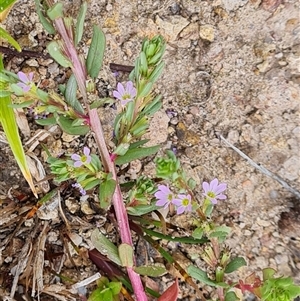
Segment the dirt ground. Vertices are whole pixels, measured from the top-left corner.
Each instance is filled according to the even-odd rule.
[[[109,63],[132,65],[139,52],[143,36],[163,35],[167,41],[164,72],[156,87],[158,93],[163,95],[164,107],[153,119],[148,137],[153,138],[153,144],[161,143],[164,149],[175,149],[188,174],[196,180],[198,185],[197,192],[201,193],[202,180],[211,180],[216,177],[221,181],[228,183],[227,200],[217,205],[216,213],[218,221],[233,228],[227,243],[234,254],[244,256],[249,265],[238,273],[241,278],[265,267],[274,267],[281,275],[292,276],[300,285],[300,162],[299,158],[300,126],[300,57],[300,45],[299,0],[219,0],[145,1],[89,0],[84,41],[81,46],[85,54],[90,43],[92,23],[101,24],[107,39],[104,67],[99,76],[99,93],[103,96],[111,96],[117,81],[126,79],[126,73],[115,77],[109,68]],[[24,49],[42,53],[50,39],[45,33],[34,10],[34,1],[24,0],[17,3],[4,24]],[[6,67],[14,71],[35,72],[34,80],[47,89],[53,89],[69,75],[51,59],[43,58],[6,56]],[[2,199],[7,198],[9,188],[19,191],[27,190],[18,172],[4,138],[0,130],[0,192]],[[18,251],[24,244],[22,233],[34,232],[34,222],[28,222],[14,240],[10,257],[3,245],[10,233],[5,230],[4,216],[0,216],[0,273],[14,267],[18,260]],[[53,153],[80,148],[83,142],[68,136],[55,129],[45,141]],[[225,143],[224,139],[235,146],[259,165],[263,166],[283,180],[297,192],[293,193],[277,181],[258,170]],[[53,216],[54,221],[46,220],[48,238],[54,245],[61,246],[59,235],[60,224],[58,216]],[[112,226],[106,225],[100,214],[92,215],[79,208],[79,217],[91,224],[100,223],[108,232]],[[196,246],[181,251],[178,246],[167,245],[174,253],[183,252],[197,263],[199,251]],[[80,273],[74,277],[82,280],[96,270],[88,264],[76,262]],[[185,284],[181,283],[180,300],[197,300]],[[81,1],[64,1],[69,14],[75,16]],[[191,226],[186,218],[173,216],[170,220],[184,228]],[[89,229],[79,231],[82,246],[89,246]],[[14,229],[14,222],[18,221],[15,210],[11,208],[10,232]],[[153,170],[153,162],[146,162],[143,169],[146,173]],[[35,126],[28,137],[24,137],[24,143],[36,134],[39,127]],[[37,146],[34,151],[43,163],[41,147]],[[133,177],[140,172],[132,167],[128,173]],[[93,148],[92,137],[86,137],[87,144]],[[170,285],[171,277],[164,277],[164,285]],[[3,201],[0,205],[1,213],[7,204]],[[251,295],[246,300],[255,300]],[[72,266],[68,261],[65,268]],[[18,205],[20,210],[26,205]],[[66,205],[68,211],[73,206]]]

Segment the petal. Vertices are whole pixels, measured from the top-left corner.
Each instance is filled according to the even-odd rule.
[[[89,164],[91,161],[91,156],[87,156],[85,162],[85,164]]]
[[[160,191],[164,192],[166,194],[172,193],[171,192],[168,186],[164,185],[159,185],[158,187]]]
[[[212,203],[213,204],[217,204],[217,199],[215,198],[211,198],[210,200]]]
[[[32,82],[34,75],[33,71],[32,73],[31,71],[28,75],[28,78],[30,82]]]
[[[218,194],[226,190],[227,188],[227,184],[223,183],[219,184],[214,192],[216,193],[214,194]]]
[[[131,94],[130,91],[132,90],[133,86],[133,82],[132,81],[128,81],[126,84],[126,93],[127,91],[130,95]]]
[[[21,83],[17,83],[18,86],[22,88],[23,92],[28,92],[30,90],[30,86],[29,86],[25,84],[20,82]]]
[[[82,166],[83,163],[80,161],[75,161],[74,163],[74,167],[78,167]]]
[[[122,96],[119,92],[115,90],[114,92],[113,90],[113,96],[117,99],[122,100]]]
[[[208,182],[203,182],[202,185],[204,192],[206,193],[210,190],[210,186]]]
[[[88,157],[90,153],[90,149],[88,147],[84,147],[84,152],[83,150],[84,155]]]
[[[222,194],[219,195],[215,198],[220,199],[222,200],[227,199],[227,196]]]
[[[160,191],[159,191],[154,194],[157,199],[164,199],[164,201],[167,197],[168,196],[164,193]]]
[[[166,203],[169,203],[164,200],[160,200],[156,202],[155,205],[158,206],[165,206]]]
[[[117,88],[118,92],[122,95],[121,96],[125,94],[125,90],[123,85],[120,83],[118,83]]]
[[[210,183],[210,191],[215,192],[216,187],[217,189],[218,183],[218,179],[217,178],[213,179]]]
[[[128,102],[132,100],[130,99],[125,99],[127,100],[121,99],[120,98],[121,102],[121,104],[124,108]]]
[[[174,199],[173,198],[172,203],[177,206],[181,206],[182,204],[182,200],[178,199]]]
[[[185,207],[181,206],[177,208],[177,214],[181,214],[185,211]]]
[[[190,203],[187,207],[186,205],[186,210],[184,211],[191,212],[192,210],[192,206]]]
[[[80,156],[77,154],[73,154],[71,157],[72,160],[76,161],[80,161],[81,160],[81,156]]]
[[[20,72],[17,73],[18,77],[20,80],[21,81],[24,83],[28,83],[29,81],[29,80],[26,74],[25,73],[20,71]]]

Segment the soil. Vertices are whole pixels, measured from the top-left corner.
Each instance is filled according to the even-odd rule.
[[[196,192],[201,195],[201,183],[216,178],[228,184],[227,200],[217,203],[215,215],[216,221],[231,227],[232,231],[226,243],[231,249],[233,254],[243,256],[249,264],[232,279],[243,278],[266,267],[273,267],[281,275],[290,276],[300,285],[300,162],[299,158],[300,126],[300,87],[300,43],[299,0],[215,0],[211,1],[189,0],[143,1],[89,0],[82,50],[86,54],[90,41],[93,23],[99,24],[105,33],[107,41],[103,70],[99,74],[98,88],[100,97],[111,96],[117,82],[126,80],[128,73],[114,74],[109,68],[109,64],[133,65],[145,36],[163,35],[167,42],[164,72],[154,89],[163,96],[163,108],[153,118],[148,136],[154,144],[161,144],[162,148],[175,150],[189,176],[197,181]],[[47,256],[44,278],[46,288],[41,296],[42,300],[56,300],[54,296],[61,295],[63,300],[79,300],[72,290],[65,287],[58,289],[53,276],[49,271],[50,267],[75,280],[80,281],[96,273],[97,269],[83,256],[76,255],[61,234],[66,227],[58,210],[42,212],[27,221],[14,233],[23,216],[31,209],[35,202],[33,198],[25,199],[29,191],[17,168],[4,136],[0,131],[0,271],[0,295],[8,297],[13,283],[13,272],[16,265],[26,258],[30,248],[37,248],[41,238],[39,232],[45,233],[47,247],[51,254]],[[63,207],[74,237],[82,249],[90,246],[90,233],[95,225],[110,235],[115,235],[114,226],[106,221],[106,214],[98,210],[92,197],[79,200],[79,195],[67,189],[64,193]],[[24,0],[17,3],[3,24],[25,50],[46,54],[45,48],[51,37],[45,33],[35,12],[34,1]],[[6,68],[13,71],[34,72],[34,81],[46,89],[57,89],[57,84],[65,82],[70,73],[48,57],[26,56],[5,55]],[[92,135],[81,139],[64,134],[57,128],[43,130],[46,136],[43,140],[53,154],[76,151],[86,145],[95,150]],[[33,118],[26,112],[30,126],[30,132],[21,129],[24,145],[31,150],[42,164],[48,176],[49,170],[44,161],[44,152],[40,145],[32,146],[33,142],[27,143],[41,131],[41,127],[33,125]],[[199,257],[201,249],[196,246],[188,248],[169,243],[167,246],[184,266],[183,254],[197,265],[201,265]],[[149,173],[153,170],[153,162],[138,162],[128,168],[128,175],[134,178],[142,172]],[[193,291],[184,281],[180,281],[180,300],[198,300]],[[259,165],[271,171],[271,177],[263,173],[229,146],[226,141],[232,144]],[[185,229],[191,228],[192,219],[175,215],[170,217],[171,222]],[[67,13],[75,18],[81,1],[65,1]],[[23,294],[28,280],[32,275],[21,275],[15,299]],[[162,278],[161,288],[167,288],[175,277],[167,275]],[[102,117],[104,124],[110,125],[107,109]],[[276,180],[276,176],[285,182],[284,186]],[[256,300],[250,294],[245,300]],[[88,294],[94,286],[88,285]],[[23,249],[28,241],[28,249]]]

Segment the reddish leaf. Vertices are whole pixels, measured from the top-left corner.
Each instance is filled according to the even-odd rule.
[[[157,301],[176,301],[178,296],[179,290],[178,283],[178,279],[176,278],[175,282],[159,297]]]

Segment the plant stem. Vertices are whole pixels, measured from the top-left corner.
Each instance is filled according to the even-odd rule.
[[[103,165],[107,169],[106,171],[112,174],[113,178],[116,182],[116,187],[112,200],[116,215],[119,227],[119,230],[122,242],[127,244],[133,247],[132,239],[129,226],[128,217],[124,203],[114,164],[111,159],[105,142],[104,135],[100,120],[96,108],[89,111],[91,127],[95,134],[95,138],[99,149]],[[138,301],[146,301],[147,299],[142,282],[140,277],[131,267],[127,267],[127,272],[130,279],[136,297]],[[135,263],[135,257],[134,260]]]

